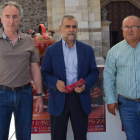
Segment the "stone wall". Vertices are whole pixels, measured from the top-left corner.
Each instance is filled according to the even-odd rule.
[[[62,17],[62,16],[67,14],[74,15],[76,18],[78,22],[78,30],[77,39],[93,47],[96,58],[96,59],[99,63],[97,64],[104,64],[104,60],[102,58],[102,44],[101,25],[101,17],[100,0],[57,0],[57,2],[56,4],[56,0],[47,0],[47,6],[49,5],[49,7],[47,7],[48,18],[48,28],[55,31],[55,33],[54,37],[57,42],[61,37],[61,36],[58,29],[59,29],[59,24]]]
[[[100,0],[88,0],[89,12],[89,37],[90,45],[93,47],[94,51],[96,57],[102,57],[102,42],[101,27],[101,13],[100,4]]]
[[[90,44],[89,39],[89,29],[88,18],[89,20],[88,13],[88,1],[86,0],[65,0],[65,14],[69,14],[75,16],[78,22],[78,32],[77,39],[87,44]]]
[[[46,0],[12,0],[14,1],[21,5],[23,9],[23,18],[22,16],[19,28],[22,32],[28,33],[29,29],[31,29],[35,31],[37,31],[38,25],[40,24],[44,24],[44,22],[47,29],[47,11]],[[0,5],[1,5],[5,2],[10,1],[8,0],[0,0]]]

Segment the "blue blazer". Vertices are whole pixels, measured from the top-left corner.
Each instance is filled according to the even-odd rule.
[[[65,98],[66,94],[61,92],[57,90],[56,85],[57,81],[60,80],[64,81],[66,84],[66,79],[65,64],[64,60],[62,44],[62,40],[61,40],[50,46],[46,49],[46,53],[42,61],[42,66],[41,70],[42,72],[43,84],[47,85],[49,88],[49,93],[48,112],[53,115],[58,116],[62,113],[64,106],[65,102]],[[85,90],[81,93],[79,94],[82,107],[84,112],[88,115],[91,113],[91,105],[90,92],[90,88],[94,85],[97,80],[99,73],[98,69],[96,65],[94,54],[92,47],[76,40],[76,44],[78,61],[78,81],[81,77],[82,78],[86,81],[85,86]]]

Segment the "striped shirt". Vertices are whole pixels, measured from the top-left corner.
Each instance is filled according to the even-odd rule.
[[[111,48],[107,55],[104,72],[104,80],[105,102],[108,104],[116,103],[116,98],[115,93],[122,95],[129,98],[136,99],[140,98],[140,41],[135,48],[134,48],[125,41],[127,40],[124,40],[122,41]]]

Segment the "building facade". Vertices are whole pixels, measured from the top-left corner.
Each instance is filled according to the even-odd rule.
[[[45,24],[46,29],[55,31],[54,37],[57,42],[61,37],[59,33],[59,24],[62,17],[64,15],[68,14],[73,15],[77,18],[78,22],[78,34],[77,39],[83,42],[92,46],[93,47],[97,62],[97,64],[104,64],[104,61],[106,57],[108,51],[113,45],[117,43],[123,39],[122,35],[121,26],[122,21],[126,16],[131,15],[136,15],[140,17],[140,0],[13,0],[15,1],[21,5],[22,5],[24,11],[24,15],[22,19],[21,18],[20,29],[23,32],[28,33],[29,29],[32,29],[36,31],[39,24]],[[7,0],[1,0],[0,5],[6,1],[9,1]]]

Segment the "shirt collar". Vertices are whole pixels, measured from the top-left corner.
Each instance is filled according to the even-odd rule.
[[[62,38],[62,43],[63,47],[68,47],[68,45]],[[76,46],[76,40],[75,40],[74,44],[72,48],[75,48]]]
[[[134,49],[125,39],[124,38],[125,44]],[[135,48],[136,50],[137,46],[140,46],[140,40]]]
[[[2,34],[4,39],[9,39],[10,40],[5,34],[3,29],[2,31]],[[18,32],[18,40],[20,40],[20,36]]]

